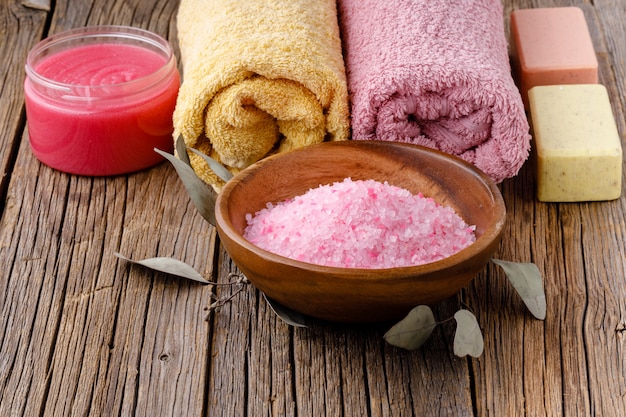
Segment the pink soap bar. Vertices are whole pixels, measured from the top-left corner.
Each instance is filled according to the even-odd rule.
[[[556,7],[552,8],[525,9],[513,11],[511,15],[511,32],[514,62],[520,79],[520,90],[525,103],[528,104],[528,90],[535,86],[573,84],[598,84],[598,63],[585,18],[581,9],[577,7]]]

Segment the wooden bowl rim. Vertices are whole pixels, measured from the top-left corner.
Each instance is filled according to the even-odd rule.
[[[495,240],[499,240],[502,234],[506,218],[506,208],[500,191],[494,181],[482,171],[459,157],[426,147],[409,143],[349,140],[351,141],[325,142],[285,152],[267,157],[253,164],[240,172],[227,182],[217,197],[215,214],[217,227],[219,235],[224,235],[235,244],[252,253],[267,262],[281,264],[288,267],[310,271],[316,274],[326,274],[347,279],[376,280],[379,274],[382,275],[400,278],[423,275],[451,268],[464,263],[488,250]],[[445,159],[454,164],[459,165],[468,172],[479,178],[481,185],[490,193],[494,203],[493,212],[493,219],[480,237],[469,246],[458,252],[441,260],[419,265],[388,268],[348,268],[327,266],[299,261],[265,250],[251,243],[235,230],[230,218],[225,215],[228,211],[228,196],[246,178],[253,175],[272,159],[292,157],[312,147],[343,146],[359,146],[366,147],[374,145],[374,149],[382,144],[385,146],[400,147],[410,146],[423,153]]]

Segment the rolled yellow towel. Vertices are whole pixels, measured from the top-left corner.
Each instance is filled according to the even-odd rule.
[[[338,26],[336,0],[181,0],[177,17],[178,33],[183,69],[183,79],[174,114],[175,138],[182,134],[186,144],[213,157],[234,173],[268,155],[328,140],[348,140],[350,130],[347,85]],[[190,154],[192,167],[203,180],[219,191],[223,183],[198,155]]]

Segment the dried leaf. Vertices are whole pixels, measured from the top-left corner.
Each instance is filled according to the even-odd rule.
[[[266,296],[266,293],[261,293],[270,307],[279,318],[289,325],[296,327],[307,327],[305,317],[299,313],[284,306]]]
[[[412,309],[404,318],[385,333],[384,338],[387,343],[399,347],[409,350],[414,350],[423,345],[430,336],[437,324],[431,309],[427,306],[421,305]]]
[[[215,226],[216,222],[215,217],[215,208],[216,196],[215,192],[206,185],[196,174],[191,167],[181,160],[170,154],[155,148],[155,151],[164,157],[173,165],[177,172],[187,191],[190,198],[199,212],[211,225]]]
[[[491,259],[494,263],[502,267],[507,277],[524,302],[528,309],[534,317],[540,320],[545,320],[547,308],[546,299],[541,274],[537,266],[532,263],[517,263],[495,259]]]
[[[30,8],[38,10],[49,11],[51,10],[51,1],[49,0],[24,0],[20,3],[25,7]]]
[[[188,149],[195,153],[203,158],[213,172],[221,179],[225,182],[228,182],[234,175],[226,168],[214,159],[196,149],[189,147]]]
[[[115,255],[120,258],[129,262],[143,266],[157,271],[166,273],[189,279],[210,285],[211,282],[207,280],[193,268],[181,261],[167,257],[160,257],[150,258],[139,261],[132,260],[116,252]]]
[[[179,159],[187,164],[187,165],[191,166],[191,164],[188,153],[187,152],[187,148],[186,144],[182,135],[179,135],[177,139],[175,144],[176,148],[176,152]]]
[[[484,349],[484,342],[481,330],[475,317],[470,311],[462,309],[455,313],[454,317],[457,323],[457,326],[454,339],[453,350],[455,355],[461,357],[468,355],[476,358],[482,354]]]

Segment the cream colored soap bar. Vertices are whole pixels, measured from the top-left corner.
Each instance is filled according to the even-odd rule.
[[[537,196],[540,201],[551,202],[598,201],[618,199],[621,194],[622,162],[622,147],[606,89],[602,84],[593,85],[572,85],[540,86],[532,88],[529,92],[529,101],[537,158]]]
[[[543,85],[576,84],[594,84],[598,82],[598,63],[584,14],[579,7],[556,7],[552,8],[521,9],[511,12],[512,55],[520,78],[520,89],[524,101],[527,106],[527,92],[531,87]]]

